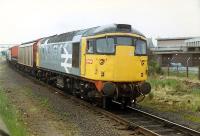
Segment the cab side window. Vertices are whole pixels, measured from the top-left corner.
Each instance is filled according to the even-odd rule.
[[[135,54],[138,55],[146,55],[147,53],[147,45],[146,41],[140,39],[139,38],[136,42]]]
[[[87,45],[87,52],[88,54],[92,54],[95,53],[95,40],[88,40]]]

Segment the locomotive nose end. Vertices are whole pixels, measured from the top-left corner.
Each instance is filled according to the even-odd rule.
[[[145,82],[141,84],[140,87],[142,94],[144,94],[145,95],[150,93],[151,91],[151,87],[150,83],[146,82]]]

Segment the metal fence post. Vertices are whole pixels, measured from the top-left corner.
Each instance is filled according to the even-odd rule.
[[[189,73],[188,68],[188,64],[186,68],[187,78],[189,77],[188,71]]]

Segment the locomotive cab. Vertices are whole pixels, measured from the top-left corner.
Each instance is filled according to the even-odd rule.
[[[143,81],[147,79],[147,65],[146,46],[146,42],[144,38],[139,37],[135,37],[131,35],[127,34],[127,35],[123,34],[115,35],[111,35],[107,34],[107,35],[100,37],[87,39],[86,42],[85,52],[84,56],[85,60],[85,68],[83,72],[83,73],[87,78],[95,80],[107,81],[120,82],[134,82]]]

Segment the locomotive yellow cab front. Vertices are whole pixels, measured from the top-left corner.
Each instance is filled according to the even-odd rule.
[[[113,78],[115,82],[132,82],[143,81],[147,79],[147,57],[145,56],[140,56],[141,54],[137,56],[135,56],[135,46],[121,45],[117,45],[116,48],[116,53],[114,61],[115,63],[114,65]]]
[[[83,49],[83,53],[85,51],[84,55],[85,63],[83,66],[84,67],[82,73],[85,77],[94,80],[108,81],[117,82],[132,82],[145,81],[147,78],[147,64],[146,47],[146,43],[145,39],[141,37],[137,37],[134,35],[120,33],[116,35],[111,34],[103,35],[102,35],[85,39],[85,49]]]

